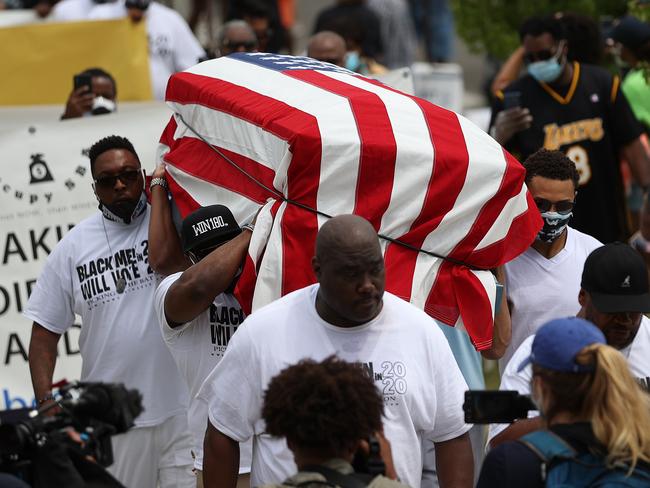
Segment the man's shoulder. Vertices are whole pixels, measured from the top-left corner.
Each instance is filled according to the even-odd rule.
[[[250,316],[250,318],[272,315],[284,310],[291,309],[297,306],[301,306],[310,301],[310,298],[313,288],[318,285],[314,284],[294,291],[287,294],[269,303],[254,311]]]
[[[90,0],[63,0],[54,5],[52,13],[53,18],[57,18],[59,14],[60,15],[75,14],[79,13],[80,15],[85,10],[90,11],[95,4]]]
[[[524,75],[517,79],[513,81],[503,89],[503,93],[513,92],[518,91],[523,92],[527,92],[541,88],[539,84],[533,77],[528,74],[524,74]]]
[[[67,232],[59,242],[56,247],[65,247],[76,244],[80,245],[82,244],[80,237],[86,233],[93,232],[99,229],[99,225],[101,222],[101,213],[96,212],[85,218],[76,224]]]
[[[185,21],[181,15],[175,10],[165,5],[158,2],[152,2],[150,6],[150,14],[154,16],[159,19],[172,22],[180,22],[185,23]]]
[[[584,79],[594,79],[600,81],[607,82],[611,82],[615,76],[606,69],[596,65],[587,64],[579,63],[580,69],[581,78],[584,77]]]
[[[573,252],[582,252],[588,255],[595,249],[602,246],[603,244],[591,235],[584,233],[569,226],[567,229],[568,235],[575,242]]]
[[[165,295],[174,282],[178,280],[182,276],[183,272],[179,270],[179,272],[174,273],[163,278],[158,285],[156,289],[156,296],[161,294]]]
[[[389,292],[385,292],[383,298],[386,309],[392,318],[397,318],[402,323],[408,323],[409,326],[420,327],[427,331],[431,329],[438,331],[437,323],[439,322],[419,307],[400,297]]]
[[[516,350],[508,362],[504,371],[503,377],[510,376],[522,376],[525,370],[519,371],[519,366],[530,354],[532,350],[532,344],[536,334],[532,334],[523,341]]]
[[[127,10],[122,1],[108,3],[95,5],[90,11],[88,15],[89,19],[97,20],[106,19],[117,18],[122,17],[127,15]]]

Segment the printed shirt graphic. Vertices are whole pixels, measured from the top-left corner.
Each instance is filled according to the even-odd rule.
[[[465,433],[471,426],[464,424],[462,406],[464,392],[467,387],[446,340],[436,323],[422,311],[389,293],[385,293],[382,311],[375,319],[361,326],[350,328],[335,327],[320,318],[314,308],[318,285],[313,285],[287,295],[249,316],[232,340],[223,359],[205,381],[198,396],[209,404],[209,417],[212,424],[226,435],[241,442],[252,437],[255,446],[252,470],[252,485],[279,483],[297,471],[292,455],[283,440],[274,439],[267,435],[260,415],[263,392],[271,378],[284,368],[304,358],[320,360],[334,354],[347,361],[360,363],[382,393],[386,409],[384,423],[385,434],[391,441],[396,470],[402,481],[415,488],[420,486],[422,437],[441,442]]]
[[[643,315],[638,332],[631,345],[620,351],[627,359],[631,373],[643,388],[650,392],[650,320]],[[521,371],[517,371],[520,365],[531,353],[534,334],[526,339],[516,351],[507,365],[501,379],[500,390],[517,390],[520,394],[529,395],[532,376],[532,367],[529,365]],[[489,441],[503,431],[510,424],[490,424]],[[539,416],[538,411],[529,412],[529,417]]]
[[[24,315],[52,332],[63,334],[74,322],[76,314],[81,316],[82,325],[79,342],[82,359],[81,379],[87,381],[122,382],[129,388],[136,388],[142,393],[145,410],[136,420],[136,426],[157,425],[171,416],[184,412],[188,403],[187,389],[161,336],[153,307],[153,299],[157,280],[148,263],[148,241],[149,209],[129,225],[113,222],[96,213],[73,228],[55,248],[48,258],[27,305]],[[116,281],[121,278],[126,280],[126,290],[121,294],[116,292]],[[110,244],[109,248],[104,230],[104,224]]]
[[[571,226],[596,238],[604,243],[620,240],[624,241],[629,235],[624,211],[625,207],[618,155],[621,148],[641,135],[643,130],[636,120],[624,96],[620,91],[617,78],[613,78],[608,72],[598,67],[575,63],[574,67],[575,87],[569,86],[562,103],[529,75],[523,77],[509,85],[504,92],[521,91],[522,106],[529,109],[533,118],[532,127],[517,134],[504,146],[522,161],[540,148],[560,150],[573,160],[580,174],[579,190]],[[503,102],[497,99],[492,110],[492,127],[498,112],[503,111]]]
[[[164,308],[165,297],[170,287],[181,277],[182,271],[166,277],[157,288],[154,299],[155,309],[163,337],[190,391],[190,407],[188,411],[188,421],[194,437],[195,467],[202,470],[203,440],[207,423],[207,404],[195,397],[204,380],[222,358],[230,340],[244,320],[245,317],[240,305],[233,295],[225,293],[218,295],[208,309],[193,320],[175,328],[170,327],[165,317]],[[240,472],[250,472],[251,442],[240,449]]]

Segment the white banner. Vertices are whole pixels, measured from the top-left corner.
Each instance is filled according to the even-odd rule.
[[[96,210],[97,202],[93,194],[87,152],[93,143],[106,136],[114,134],[127,137],[134,145],[144,168],[150,173],[155,164],[155,155],[160,135],[169,118],[170,110],[161,102],[119,104],[119,113],[64,121],[57,120],[63,107],[52,107],[0,109],[0,145],[2,152],[0,163],[0,350],[2,365],[0,369],[0,409],[19,408],[33,404],[34,400],[27,359],[31,324],[21,313],[48,254],[71,227]],[[54,380],[79,378],[80,366],[78,349],[79,323],[60,339]]]

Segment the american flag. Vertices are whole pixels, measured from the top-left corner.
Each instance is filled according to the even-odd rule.
[[[240,222],[252,216],[261,205],[266,205],[258,218],[249,253],[236,293],[247,313],[315,280],[310,265],[317,231],[329,215],[353,213],[368,219],[379,233],[408,245],[380,239],[386,263],[386,289],[447,324],[464,326],[478,351],[491,347],[496,285],[490,270],[514,258],[530,245],[542,223],[537,210],[525,187],[523,167],[494,140],[462,116],[333,65],[307,58],[259,53],[240,53],[199,64],[170,78],[165,99],[174,113],[162,136],[160,156],[166,163],[172,194],[183,217],[200,206],[219,203],[228,205]]]

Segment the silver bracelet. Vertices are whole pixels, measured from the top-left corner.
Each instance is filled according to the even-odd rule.
[[[242,225],[241,228],[243,230],[245,229],[250,231],[252,233],[254,230],[254,224],[252,223],[249,223]]]
[[[150,191],[152,191],[154,186],[158,185],[162,187],[167,191],[168,191],[168,185],[165,178],[160,177],[156,177],[151,179],[149,187]]]

